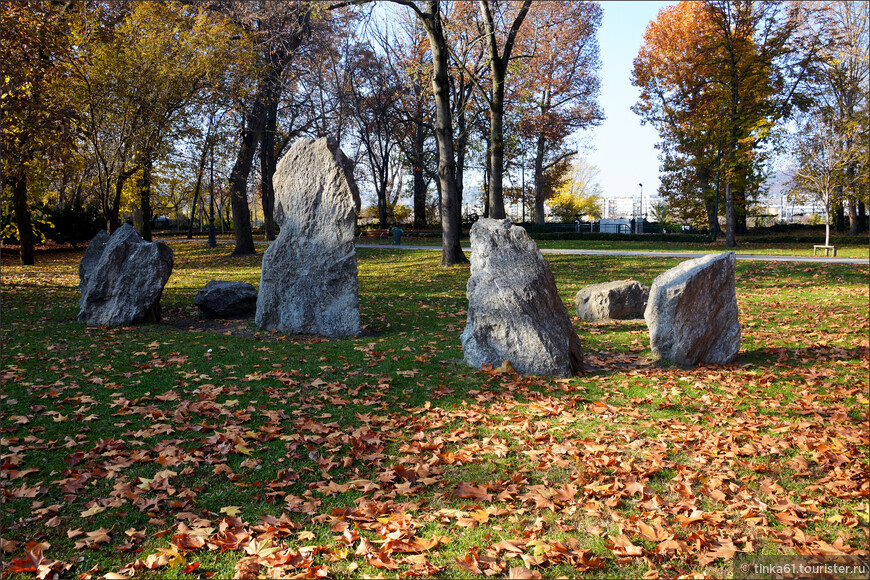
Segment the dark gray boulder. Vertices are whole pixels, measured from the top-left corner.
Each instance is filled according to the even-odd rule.
[[[299,139],[277,165],[274,180],[276,221],[280,224],[280,234],[264,253],[255,320],[259,328],[293,334],[314,334],[332,337],[357,335],[361,331],[359,310],[357,261],[354,241],[356,218],[361,204],[349,161],[331,137],[315,140]]]
[[[211,280],[195,296],[194,303],[202,312],[206,316],[210,318],[240,318],[252,315],[256,312],[257,290],[253,285],[245,282],[239,282]]]
[[[80,263],[79,268],[79,273],[80,279],[79,288],[80,292],[83,292],[89,280],[91,272],[94,271],[96,265],[100,259],[110,238],[109,233],[105,230],[100,230],[90,242]]]
[[[160,320],[160,300],[163,289],[171,274],[173,265],[173,251],[162,242],[144,242],[132,226],[125,224],[110,236],[102,232],[96,236],[83,257],[79,267],[81,297],[79,303],[78,319],[89,325],[119,326],[141,321],[156,322]]]
[[[467,284],[468,310],[466,326],[461,336],[466,363],[479,368],[485,364],[497,366],[508,360],[516,371],[524,374],[569,377],[582,372],[582,353],[580,340],[574,331],[565,306],[558,293],[554,278],[546,261],[534,242],[522,227],[513,226],[509,220],[480,219],[471,227],[471,275]]]
[[[643,318],[645,307],[649,292],[649,288],[636,281],[628,280],[620,280],[604,283],[590,285],[582,289],[576,294],[575,301],[577,316],[587,322],[610,319],[628,319]]]
[[[660,275],[653,282],[644,316],[650,333],[650,344],[655,357],[669,360],[682,365],[693,365],[699,362],[714,364],[726,364],[734,361],[740,348],[741,336],[735,286],[735,253],[728,252],[685,261]]]

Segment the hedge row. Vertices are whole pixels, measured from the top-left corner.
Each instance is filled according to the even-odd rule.
[[[699,243],[709,242],[709,237],[705,235],[693,234],[630,234],[608,233],[597,232],[591,233],[561,232],[554,232],[550,233],[539,233],[530,235],[532,238],[540,240],[585,240],[622,241],[674,242]]]

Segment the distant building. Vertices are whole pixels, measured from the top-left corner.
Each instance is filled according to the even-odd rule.
[[[648,196],[644,195],[642,201],[639,196],[614,197],[603,199],[603,218],[608,219],[624,218],[629,219],[634,217],[645,216],[650,220],[650,207],[659,200],[658,196]]]

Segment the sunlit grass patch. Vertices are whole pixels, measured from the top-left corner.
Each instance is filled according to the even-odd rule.
[[[774,554],[867,548],[868,298],[866,266],[738,262],[736,283],[744,343],[735,365],[684,368],[652,362],[644,321],[573,322],[587,357],[588,374],[570,379],[549,379],[473,369],[463,363],[459,336],[465,324],[467,267],[441,269],[437,251],[360,250],[360,302],[365,336],[336,340],[261,332],[250,319],[197,327],[173,323],[173,316],[197,320],[193,297],[212,278],[258,283],[260,255],[235,259],[224,246],[212,250],[184,242],[173,245],[176,266],[165,293],[163,324],[91,329],[76,321],[79,253],[63,252],[26,269],[4,261],[2,276],[2,437],[3,545],[10,562],[3,576],[33,578],[25,559],[31,542],[46,542],[45,559],[68,563],[70,575],[120,573],[146,578],[232,577],[243,558],[263,558],[258,572],[291,575],[477,577],[487,571],[503,577],[520,565],[546,576],[639,577],[653,570],[662,576],[701,573],[720,578],[730,573],[730,561],[713,547],[725,539],[741,550]],[[546,255],[570,315],[576,291],[588,284],[630,277],[647,284],[679,259]],[[278,554],[297,565],[281,568],[271,556]],[[194,530],[211,529],[199,542]]]

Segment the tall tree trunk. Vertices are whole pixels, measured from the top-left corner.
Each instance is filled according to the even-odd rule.
[[[192,239],[195,221],[197,206],[200,194],[204,168],[201,164],[198,170],[197,175],[197,179],[194,191],[194,195],[192,204],[187,236],[187,239]],[[204,161],[200,162],[204,164]]]
[[[718,235],[721,231],[718,226],[718,219],[715,196],[716,192],[714,191],[712,196],[705,193],[703,197],[705,210],[707,214],[708,229],[711,235]],[[705,192],[709,191],[709,185],[711,172],[709,166],[698,166],[695,170],[695,176],[696,186],[699,191]]]
[[[857,236],[859,232],[858,212],[857,203],[857,197],[849,195],[848,200],[849,228],[849,235],[853,236]]]
[[[247,196],[247,182],[256,150],[262,135],[266,115],[265,94],[267,80],[261,80],[260,85],[251,110],[246,117],[240,145],[234,165],[229,178],[230,184],[230,195],[235,243],[233,255],[251,255],[255,254],[250,212]]]
[[[275,148],[275,140],[277,128],[277,120],[278,98],[270,98],[267,105],[265,125],[260,145],[261,177],[261,199],[264,216],[265,241],[273,241],[275,237],[274,208],[275,199],[273,179],[276,167]]]
[[[738,235],[746,235],[748,232],[748,225],[747,221],[749,210],[747,197],[748,169],[745,162],[742,161],[738,163],[736,170],[737,174],[737,187],[734,188],[734,199],[736,223],[735,233]]]
[[[118,176],[115,186],[115,193],[110,212],[108,223],[108,230],[110,234],[120,227],[120,206],[123,189],[127,180],[139,170],[139,164],[125,171],[121,171]]]
[[[214,124],[214,114],[212,113],[210,117],[208,131],[199,158],[197,170],[197,177],[191,209],[190,219],[187,236],[187,239],[192,239],[196,214],[196,210],[200,195],[205,165],[210,152],[213,157],[213,148],[214,146],[212,132]]]
[[[866,206],[862,201],[858,200],[857,207],[858,205],[858,232],[863,233],[868,230],[867,215]]]
[[[490,217],[494,219],[502,219],[506,217],[503,193],[504,154],[503,128],[504,106],[504,80],[503,76],[499,79],[493,78],[493,96],[490,111],[490,119],[491,117],[489,140],[491,144],[489,151],[489,189]]]
[[[834,213],[835,220],[834,220],[836,232],[839,233],[844,233],[846,229],[846,224],[844,204],[843,203],[842,198],[841,198],[834,203],[835,212]]]
[[[464,172],[466,156],[468,137],[466,122],[466,113],[464,107],[459,110],[457,117],[457,127],[456,160],[456,174],[457,204],[461,212],[464,189]]]
[[[425,127],[421,124],[416,124],[414,138],[414,150],[412,158],[413,188],[414,220],[414,228],[425,228],[427,225],[426,212],[426,186],[424,170],[424,164]]]
[[[540,133],[537,139],[534,166],[534,183],[535,223],[540,224],[545,224],[545,203],[543,170],[543,166],[546,142],[543,133]]]
[[[379,175],[378,182],[376,185],[377,189],[376,195],[377,199],[379,227],[385,230],[388,226],[387,203],[387,175],[389,160],[389,155],[378,170]]]
[[[27,180],[26,169],[23,163],[19,163],[12,181],[14,211],[20,247],[19,254],[19,264],[25,266],[34,264],[34,243],[31,218],[27,196]]]
[[[433,60],[433,70],[432,83],[436,106],[435,134],[438,145],[438,178],[440,189],[440,198],[442,237],[442,254],[441,265],[447,267],[468,262],[460,246],[461,224],[460,209],[457,202],[456,173],[454,150],[452,118],[449,99],[450,95],[448,65],[448,51],[443,31],[438,0],[428,0],[427,5],[428,18],[424,20]]]
[[[731,248],[736,247],[736,241],[735,237],[736,227],[734,194],[730,180],[726,182],[725,191],[726,227],[725,237],[726,239],[726,247]]]
[[[144,241],[152,242],[152,232],[151,228],[152,214],[150,200],[151,202],[151,182],[152,160],[147,156],[143,162],[143,174],[140,183],[139,194],[140,192],[140,208],[142,219],[141,236]]]
[[[479,0],[479,8],[484,23],[492,85],[492,90],[490,102],[490,134],[489,139],[491,146],[489,153],[489,194],[490,206],[489,213],[492,218],[501,219],[506,217],[504,206],[503,189],[504,155],[503,127],[505,84],[508,66],[517,34],[529,10],[532,0],[524,0],[516,16],[504,41],[501,56],[496,38],[496,27],[488,0]]]

